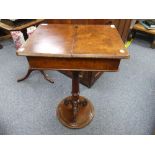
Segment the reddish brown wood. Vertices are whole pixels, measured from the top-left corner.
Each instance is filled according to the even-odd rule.
[[[79,75],[80,71],[117,71],[119,66],[120,60],[124,58],[128,58],[129,56],[128,52],[125,48],[123,43],[115,27],[111,26],[86,25],[43,25],[38,28],[22,48],[17,51],[17,55],[26,56],[31,67],[31,68],[40,70],[44,69],[59,70],[68,70],[72,71],[72,96],[70,96],[61,101],[58,107],[57,112],[58,119],[66,126],[72,128],[81,128],[85,126],[93,119],[94,115],[94,110],[93,106],[89,100],[79,95]]]
[[[71,91],[72,95],[72,99],[73,113],[73,121],[76,122],[76,118],[78,111],[79,97],[79,71],[73,71],[72,74],[73,72],[72,81],[72,93]]]
[[[131,19],[46,19],[46,22],[50,24],[86,24],[101,25],[109,25],[114,24],[119,32],[124,42],[128,39],[127,38],[128,32],[130,27]],[[124,37],[125,36],[127,37]]]
[[[93,105],[89,100],[82,96],[79,96],[79,102],[84,101],[82,100],[87,100],[87,104],[84,106],[81,104],[79,104],[78,108],[78,112],[76,116],[76,122],[74,119],[73,115],[73,111],[72,104],[64,104],[64,101],[69,100],[67,101],[71,100],[72,96],[68,96],[70,97],[67,97],[61,101],[57,108],[57,116],[60,122],[67,127],[72,128],[82,128],[89,124],[92,120],[94,116],[94,114],[95,114]]]
[[[54,24],[48,25],[40,25],[32,36],[27,40],[27,44],[25,44],[23,48],[19,49],[17,52],[17,54],[25,56],[30,56],[49,57],[53,57],[59,58],[57,57],[76,58],[102,58],[111,59],[116,58],[114,59],[128,58],[128,52],[123,43],[119,34],[115,27],[108,25],[100,26],[102,25],[78,25]],[[124,51],[122,52],[119,51]]]
[[[115,25],[123,40],[125,42],[127,39],[128,34],[131,21],[130,19],[124,19],[126,20],[120,19],[63,19],[63,23],[59,18],[59,20],[55,19],[50,19],[48,20],[47,21],[47,22],[53,24],[51,23],[55,23],[60,24],[60,23],[67,24],[93,24],[97,25],[95,24],[102,25],[106,24],[110,25],[113,24]],[[103,72],[85,72],[81,73],[84,75],[80,78],[80,83],[81,83],[90,88],[95,82],[102,74]],[[72,76],[71,72],[65,71],[60,71],[64,74],[70,77],[72,77]],[[125,20],[125,25],[120,27]],[[123,30],[123,34],[122,32]]]
[[[70,96],[64,99],[59,105],[57,111],[57,115],[60,121],[61,122],[66,126],[72,128],[81,128],[85,126],[93,119],[94,115],[94,108],[90,101],[83,97],[79,96],[79,71],[73,71],[72,74],[72,96]]]
[[[129,20],[125,21],[125,22],[122,35],[121,37],[123,38],[121,39],[126,41],[130,30],[129,28],[131,23],[131,20]]]
[[[28,61],[30,65],[33,69],[43,69],[43,68],[47,70],[49,69],[58,70],[71,70],[90,71],[117,71],[119,66],[120,60],[121,59],[97,59],[79,58],[63,58],[41,57],[28,57]]]
[[[118,30],[121,36],[123,35],[123,32],[126,21],[124,20],[120,20],[119,27],[118,25]],[[123,38],[122,37],[122,39],[123,39]]]
[[[72,19],[71,21],[70,19],[71,24],[83,24],[84,25],[89,24],[89,21],[86,19],[79,19],[81,20],[76,19]]]
[[[116,27],[117,29],[117,31],[121,20],[113,20],[113,23]]]

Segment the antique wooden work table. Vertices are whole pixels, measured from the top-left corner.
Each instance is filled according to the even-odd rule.
[[[17,55],[26,56],[28,60],[29,64],[32,69],[37,69],[44,70],[42,69],[53,70],[71,70],[73,75],[72,80],[72,95],[62,100],[58,106],[57,111],[57,115],[60,122],[64,125],[70,128],[81,128],[85,126],[93,119],[94,115],[94,108],[91,102],[87,99],[79,95],[79,75],[80,71],[106,71],[110,72],[117,71],[120,63],[121,59],[130,57],[129,56],[128,52],[125,48],[120,36],[114,25],[77,25],[45,24],[41,24],[37,29],[27,41],[25,45],[17,51]]]

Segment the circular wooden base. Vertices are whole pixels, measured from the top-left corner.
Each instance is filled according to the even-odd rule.
[[[57,111],[57,116],[60,122],[64,125],[69,128],[82,128],[89,124],[93,118],[94,116],[94,108],[92,104],[89,100],[85,98],[86,100],[87,100],[87,104],[85,105],[81,105],[80,103],[79,108],[79,110],[77,114],[76,120],[74,123],[73,118],[73,114],[72,105],[70,104],[65,105],[64,102],[65,99],[69,99],[72,97],[70,96],[62,100],[58,106]],[[85,97],[80,96],[79,99],[79,100],[83,100],[84,98]]]

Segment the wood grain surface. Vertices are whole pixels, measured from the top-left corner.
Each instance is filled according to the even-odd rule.
[[[30,56],[53,57],[74,57],[97,58],[107,58],[111,59],[112,58],[117,59],[128,58],[129,56],[127,49],[124,46],[124,44],[116,28],[110,25],[86,25],[56,24],[46,24],[48,25],[41,24],[37,29],[31,37],[27,40],[26,44],[22,48],[17,51],[17,55]]]

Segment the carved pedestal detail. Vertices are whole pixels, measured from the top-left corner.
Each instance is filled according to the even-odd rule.
[[[72,96],[67,97],[61,101],[59,105],[58,104],[57,112],[57,116],[60,122],[64,125],[70,128],[82,128],[86,126],[86,125],[90,123],[94,116],[94,108],[91,102],[87,99],[81,96],[79,96],[79,72],[77,71],[73,71],[72,86]]]

